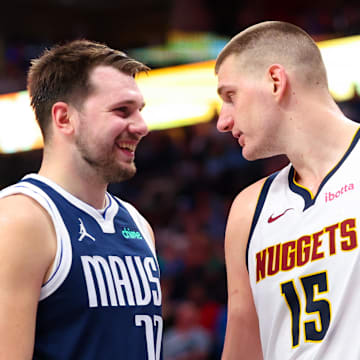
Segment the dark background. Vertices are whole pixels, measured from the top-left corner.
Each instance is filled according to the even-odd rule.
[[[109,186],[112,192],[137,206],[154,228],[161,269],[164,308],[165,334],[181,326],[188,331],[195,328],[205,332],[210,340],[203,357],[188,356],[186,360],[205,359],[219,359],[223,341],[226,312],[226,282],[223,247],[224,231],[230,204],[237,193],[247,185],[285,165],[288,161],[282,157],[248,163],[241,157],[241,150],[231,136],[218,133],[215,128],[216,116],[207,123],[163,131],[154,131],[143,140],[137,152],[138,173],[131,181]],[[165,45],[172,31],[197,32],[207,32],[229,38],[247,26],[263,20],[282,20],[292,22],[304,28],[317,40],[360,34],[360,6],[358,1],[286,1],[182,0],[140,0],[134,1],[96,0],[12,0],[2,4],[0,12],[0,94],[22,90],[26,88],[26,74],[30,59],[39,55],[43,49],[55,43],[78,38],[86,38],[106,43],[112,47],[131,52],[134,48],[159,45]],[[41,160],[41,150],[8,155],[0,155],[0,189],[20,179],[25,173],[38,171]],[[360,119],[358,97],[339,105],[347,115],[355,120]],[[196,307],[196,316],[190,314],[182,325],[175,310],[184,302],[189,302]],[[154,68],[160,65],[148,63]],[[179,64],[175,61],[170,66]]]

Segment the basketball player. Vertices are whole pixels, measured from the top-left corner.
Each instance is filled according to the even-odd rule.
[[[218,76],[218,90],[223,102],[217,125],[219,132],[230,132],[242,148],[243,156],[250,161],[286,153],[290,164],[277,173],[259,181],[242,191],[235,199],[230,210],[225,238],[225,248],[228,282],[228,319],[223,356],[224,360],[237,359],[306,359],[317,360],[360,359],[360,344],[353,336],[360,333],[360,256],[357,224],[360,225],[360,162],[359,125],[344,116],[329,93],[326,73],[319,49],[309,35],[297,27],[288,23],[269,21],[252,26],[235,36],[220,53],[216,62],[216,72]]]
[[[147,359],[156,360],[161,358],[162,319],[161,314],[161,295],[158,264],[156,258],[152,231],[147,222],[132,205],[107,193],[107,184],[130,179],[135,173],[134,157],[137,144],[149,132],[141,114],[145,102],[134,80],[135,73],[148,70],[146,66],[122,53],[101,44],[84,40],[77,40],[48,50],[33,62],[28,75],[28,88],[32,104],[44,138],[44,155],[39,173],[26,176],[18,183],[3,190],[0,196],[0,359],[87,359]]]

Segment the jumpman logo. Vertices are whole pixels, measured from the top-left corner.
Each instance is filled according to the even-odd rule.
[[[87,237],[94,241],[95,241],[95,238],[88,233],[81,219],[79,217],[78,219],[80,223],[80,230],[79,232],[80,236],[78,240],[78,241],[82,241],[85,237]]]

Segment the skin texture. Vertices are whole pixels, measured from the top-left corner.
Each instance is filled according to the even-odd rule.
[[[81,200],[98,209],[105,205],[105,192],[109,181],[121,181],[132,177],[136,171],[134,160],[136,145],[149,132],[141,113],[145,103],[133,77],[124,74],[109,66],[98,66],[90,73],[90,80],[95,89],[81,105],[76,107],[64,102],[56,102],[52,108],[51,137],[45,145],[43,160],[39,174],[50,179]],[[34,342],[36,314],[41,287],[50,275],[56,252],[56,237],[52,222],[46,211],[35,201],[24,195],[13,195],[0,199],[0,333],[0,360],[32,359]]]
[[[359,125],[346,118],[332,99],[327,88],[309,85],[303,81],[299,81],[295,72],[280,63],[271,63],[264,69],[256,73],[246,72],[238,55],[230,54],[221,64],[218,71],[218,92],[223,101],[217,124],[218,131],[230,132],[242,148],[242,154],[248,161],[282,154],[286,155],[296,170],[295,180],[316,195],[320,184],[329,171],[337,164],[346,151]],[[243,359],[251,360],[262,358],[258,321],[245,261],[247,244],[252,220],[264,178],[244,190],[234,199],[228,218],[225,239],[225,253],[228,283],[228,319],[222,360]]]
[[[56,250],[56,242],[52,222],[44,209],[29,198],[21,195],[7,197],[0,201],[0,299],[0,330],[2,335],[0,342],[0,359],[31,359],[32,356],[37,305],[41,286],[46,277]]]
[[[218,76],[218,92],[223,100],[223,103],[217,125],[219,131],[231,131],[232,135],[237,139],[240,146],[242,147],[243,155],[247,160],[253,160],[270,156],[278,151],[279,146],[278,141],[279,137],[277,134],[280,129],[280,125],[278,120],[278,113],[279,109],[275,100],[275,92],[281,90],[274,87],[275,77],[279,77],[283,76],[280,68],[274,67],[269,74],[265,74],[254,79],[252,76],[242,73],[238,65],[238,58],[235,56],[228,56],[220,68]],[[274,121],[268,121],[271,117]],[[277,96],[283,95],[278,93]]]
[[[148,129],[141,115],[141,111],[144,106],[144,100],[133,78],[122,73],[110,67],[98,66],[92,73],[90,78],[96,89],[79,107],[60,102],[54,104],[52,111],[53,123],[53,133],[58,135],[51,138],[49,142],[50,151],[45,150],[44,162],[39,173],[55,181],[59,181],[70,192],[84,201],[98,208],[103,207],[104,193],[109,182],[125,180],[135,174],[134,155],[134,150],[142,137],[148,133]],[[68,171],[64,172],[54,161],[46,161],[53,157],[59,158]],[[70,179],[66,174],[73,173],[76,177]],[[130,146],[134,147],[131,151],[127,150]],[[63,146],[68,146],[65,152]]]
[[[237,196],[232,205],[229,215],[225,238],[225,257],[227,269],[228,295],[228,318],[224,348],[222,359],[230,360],[241,359],[262,359],[262,355],[257,315],[251,292],[249,279],[245,261],[245,255],[248,235],[250,230],[249,226],[256,204],[253,200],[260,190],[263,182],[263,179],[245,190]]]

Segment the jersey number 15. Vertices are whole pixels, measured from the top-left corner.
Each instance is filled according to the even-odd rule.
[[[300,277],[301,284],[305,295],[305,314],[318,314],[320,322],[318,324],[315,320],[303,321],[306,342],[318,342],[323,340],[329,327],[331,314],[330,309],[330,303],[325,299],[315,299],[316,294],[327,293],[328,291],[327,276],[326,272],[320,272],[308,276]],[[300,324],[302,316],[302,308],[299,294],[293,280],[280,284],[281,292],[285,299],[290,310],[292,321],[292,346],[295,347],[299,345]]]

